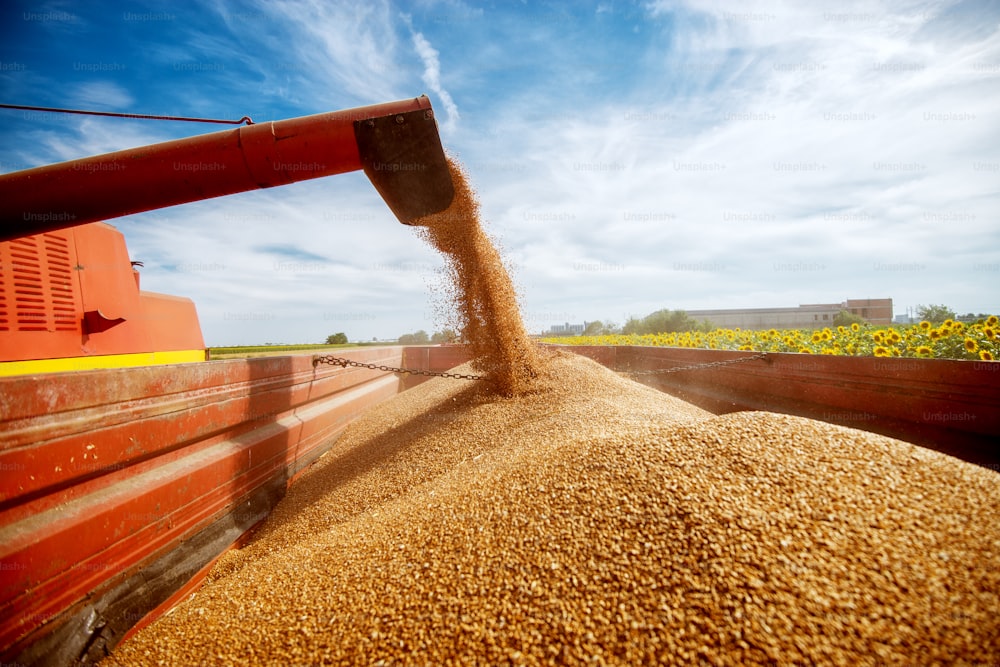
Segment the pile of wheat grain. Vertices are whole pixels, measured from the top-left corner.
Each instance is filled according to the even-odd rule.
[[[580,356],[560,355],[545,364],[528,393],[499,400],[479,383],[437,379],[402,394],[352,425],[333,450],[293,487],[252,543],[224,558],[198,593],[124,645],[106,662],[111,665],[246,664],[640,664],[658,661],[724,664],[942,664],[997,663],[1000,651],[1000,474],[895,440],[799,418],[759,412],[714,416],[617,375]]]
[[[741,413],[718,418],[570,354],[542,360],[525,335],[510,277],[478,221],[478,205],[458,165],[451,164],[457,195],[451,209],[424,221],[426,238],[447,257],[458,325],[488,383],[436,379],[404,394],[353,423],[346,434],[293,488],[249,545],[224,556],[198,593],[116,651],[109,665],[239,664],[637,664],[656,661],[737,664],[770,662],[838,664],[992,662],[1000,658],[1000,475],[948,457],[863,432],[770,413]]]

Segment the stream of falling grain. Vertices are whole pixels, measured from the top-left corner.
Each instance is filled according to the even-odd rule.
[[[498,251],[482,228],[478,201],[460,165],[449,157],[449,164],[456,195],[449,208],[443,212],[417,220],[421,235],[444,255],[448,263],[448,299],[455,309],[456,323],[462,337],[471,347],[474,369],[487,375],[501,394],[514,396],[526,389],[537,372],[539,357],[526,332],[520,313],[515,289]]]

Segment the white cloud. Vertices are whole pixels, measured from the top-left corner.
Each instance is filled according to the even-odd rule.
[[[411,34],[414,46],[424,65],[424,71],[421,77],[425,83],[441,100],[445,108],[447,116],[444,124],[450,131],[460,118],[459,111],[450,94],[441,84],[439,54],[420,32],[412,32]]]
[[[203,330],[210,344],[268,342],[304,342],[320,340],[337,331],[345,331],[355,340],[435,326],[426,287],[442,262],[410,229],[397,221],[362,174],[356,173],[198,202],[140,215],[115,223],[126,234],[132,258],[147,262],[142,272],[144,289],[195,297]]]
[[[446,148],[460,155],[482,200],[488,228],[502,241],[520,285],[529,329],[540,330],[555,322],[642,315],[659,308],[780,306],[868,297],[893,296],[899,311],[924,301],[945,302],[960,310],[1000,308],[969,286],[982,284],[983,267],[997,263],[996,173],[973,166],[996,163],[997,73],[976,64],[1000,62],[1000,42],[991,34],[956,41],[939,5],[847,5],[835,13],[789,4],[748,4],[735,13],[728,4],[702,3],[681,16],[683,39],[650,50],[628,95],[618,98],[595,96],[584,110],[575,106],[573,92],[556,86],[544,101],[518,95],[516,80],[500,114],[467,116],[459,133],[453,99],[441,85],[440,54],[423,33],[408,24],[426,85],[439,96],[446,114]],[[369,261],[351,268],[308,271],[294,278],[251,270],[264,259],[244,249],[239,283],[258,290],[262,303],[281,303],[282,318],[307,318],[309,301],[361,318],[342,329],[395,333],[432,325],[429,269],[441,261],[408,231],[388,219],[356,229],[349,225],[316,227],[313,221],[353,198],[339,177],[302,191],[323,193],[324,205],[275,194],[290,209],[277,214],[301,235],[333,237],[329,257],[347,260],[361,251]],[[569,45],[546,27],[548,39],[535,42],[537,60]],[[384,207],[363,181],[364,210],[381,217]],[[245,232],[259,246],[267,231]],[[390,314],[399,303],[418,304],[407,311]]]
[[[173,137],[165,132],[168,128],[163,124],[146,121],[74,115],[50,114],[46,119],[48,125],[41,129],[31,131],[18,148],[21,157],[26,165],[35,166],[81,158],[165,141]]]
[[[567,29],[561,22],[527,24],[516,8],[486,10],[487,16],[461,14],[463,34],[444,34],[454,3],[423,3],[408,22],[387,1],[364,4],[307,1],[257,5],[269,18],[267,33],[244,36],[262,89],[233,87],[240,104],[280,98],[307,112],[399,99],[423,82],[440,101],[445,148],[463,161],[481,199],[488,230],[502,243],[521,289],[526,322],[534,332],[556,323],[643,315],[660,308],[754,307],[891,296],[899,312],[918,303],[945,303],[960,311],[1000,310],[992,289],[1000,261],[998,115],[1000,111],[1000,45],[994,20],[972,20],[959,2],[849,2],[831,10],[793,2],[651,4],[636,52],[615,54],[589,16]],[[115,222],[126,233],[133,258],[146,260],[143,288],[194,298],[209,344],[319,341],[338,330],[358,339],[435,328],[433,286],[442,260],[410,229],[396,222],[363,174],[350,174],[158,211]],[[17,146],[41,163],[158,141],[189,129],[76,119],[31,135]],[[594,62],[628,63],[617,71],[614,94],[595,85],[608,77],[575,75],[583,49]],[[218,59],[232,58],[222,39],[197,44],[219,46]],[[598,21],[614,28],[625,6]]]
[[[131,112],[134,104],[134,98],[123,86],[111,81],[92,81],[76,85],[70,93],[69,98],[72,104],[79,108],[90,110]]]
[[[300,100],[316,96],[331,108],[346,108],[350,106],[390,101],[400,97],[400,83],[405,77],[405,71],[399,67],[398,44],[393,10],[387,0],[373,0],[369,2],[327,2],[323,0],[283,0],[279,2],[259,2],[259,10],[274,18],[268,28],[281,37],[281,51],[269,53],[267,57],[281,56],[277,65],[283,65],[298,85],[307,85],[309,89],[299,91],[296,97]],[[273,75],[275,70],[265,61],[256,64]],[[273,36],[268,39],[270,46],[275,47]]]
[[[525,168],[514,176],[486,168],[477,174],[486,212],[495,220],[515,255],[530,311],[558,302],[588,318],[619,315],[618,310],[642,314],[659,307],[775,306],[869,296],[893,296],[899,311],[921,302],[950,299],[958,310],[1000,307],[981,287],[985,269],[997,262],[996,171],[974,165],[997,165],[995,118],[1000,110],[996,72],[981,64],[999,62],[995,32],[956,43],[938,23],[941,7],[848,6],[834,15],[784,4],[748,5],[735,12],[730,5],[703,3],[671,28],[684,36],[660,52],[661,70],[639,74],[646,86],[627,100],[596,99],[581,114],[564,116],[549,103],[552,121],[521,123],[506,133],[517,141],[499,139],[479,148],[470,162],[519,163]],[[505,109],[506,117],[529,116],[530,109]]]

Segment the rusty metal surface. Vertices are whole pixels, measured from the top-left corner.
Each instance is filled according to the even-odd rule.
[[[855,357],[770,353],[764,359],[666,374],[636,374],[635,379],[720,414],[738,410],[764,410],[798,415],[883,434],[947,453],[969,461],[990,465],[1000,462],[1000,363],[990,362]],[[567,350],[588,356],[619,372],[645,371],[711,363],[747,356],[746,352],[629,346],[565,346]]]
[[[0,651],[5,656],[51,631],[85,599],[100,599],[101,591],[122,583],[151,561],[160,558],[221,517],[233,514],[259,490],[277,483],[282,490],[292,476],[321,453],[354,417],[400,391],[400,380],[392,374],[368,369],[314,368],[309,355],[0,378],[0,572]],[[403,360],[402,347],[346,349],[344,355],[360,361],[397,365]]]

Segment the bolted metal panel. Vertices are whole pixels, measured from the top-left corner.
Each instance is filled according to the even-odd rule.
[[[446,210],[455,196],[450,173],[432,110],[428,108],[414,111],[355,121],[355,134],[363,168],[370,181],[399,220],[405,224],[414,224],[419,218]]]

